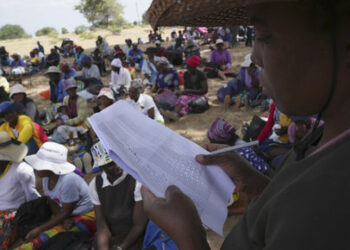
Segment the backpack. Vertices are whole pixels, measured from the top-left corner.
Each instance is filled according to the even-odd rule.
[[[18,228],[18,234],[21,238],[25,240],[26,234],[36,227],[41,225],[50,219],[51,215],[51,210],[49,204],[48,197],[41,197],[39,198],[22,204],[17,211],[14,221]]]
[[[215,62],[208,62],[210,63],[205,63],[204,68],[204,72],[208,79],[209,78],[214,78],[218,77],[218,72],[219,64]]]
[[[192,113],[202,113],[209,109],[209,105],[207,100],[205,96],[202,96],[198,98],[193,100],[189,103],[189,112]]]
[[[151,221],[149,221],[148,226],[147,224],[146,232],[144,237],[142,249],[145,250],[178,250],[178,248],[175,244],[173,240],[163,231],[156,225]]]

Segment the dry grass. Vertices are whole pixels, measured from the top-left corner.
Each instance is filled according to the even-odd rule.
[[[225,84],[229,79],[223,81],[216,79],[209,79],[209,97],[210,109],[204,113],[200,114],[191,114],[181,118],[178,122],[166,124],[167,126],[183,136],[195,142],[201,146],[209,142],[206,136],[208,128],[213,121],[219,117],[223,118],[232,124],[237,130],[239,134],[241,127],[243,121],[250,121],[254,114],[260,114],[258,110],[248,111],[243,110],[239,111],[233,111],[233,109],[225,111],[221,104],[215,104],[217,89]],[[42,91],[48,89],[48,80],[42,72],[32,77],[32,86],[29,85],[29,81],[27,78],[24,82],[28,92],[29,97],[33,98],[41,110],[50,103],[38,95]],[[140,27],[122,31],[120,35],[116,36],[106,31],[101,31],[94,34],[101,35],[105,37],[111,46],[115,44],[122,44],[126,38],[131,38],[135,41],[137,37],[147,37],[150,27],[142,28]],[[2,43],[10,52],[28,53],[35,44],[36,39],[22,39],[9,41]],[[237,48],[230,49],[233,61],[233,68],[237,73],[243,60],[244,56],[250,52],[250,47],[249,49],[240,44]],[[218,236],[209,230],[208,237],[212,249],[219,249],[223,239]],[[79,44],[86,48],[93,48],[95,45],[95,40],[87,40],[75,35],[67,35],[72,38]],[[225,225],[224,231],[225,236],[233,226],[238,221],[238,217],[229,217]],[[206,46],[202,48],[202,56],[209,57],[210,49]],[[40,38],[43,45],[49,49],[50,38]],[[109,76],[102,78],[105,85],[109,83]],[[89,182],[94,175],[87,175],[85,179]],[[147,45],[143,45],[139,47],[144,50]],[[67,60],[72,63],[72,58]]]

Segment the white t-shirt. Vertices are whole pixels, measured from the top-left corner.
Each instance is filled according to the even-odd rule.
[[[123,50],[123,51],[126,56],[127,58],[129,53],[129,52],[132,48],[132,46],[128,47],[129,46],[125,45],[122,50]]]
[[[155,116],[154,120],[164,123],[164,119],[162,115],[160,113],[152,97],[146,94],[140,94],[139,98],[137,102],[138,105],[141,112],[147,116],[148,116],[148,110],[152,108],[154,108],[154,112]]]
[[[0,210],[14,209],[18,209],[20,205],[28,201],[36,199],[40,196],[35,187],[35,177],[33,168],[24,162],[19,163],[12,163],[12,165],[8,171],[4,176],[0,178]]]
[[[125,87],[127,91],[129,90],[131,82],[131,76],[129,71],[128,70],[128,69],[122,67],[120,70],[119,75],[117,72],[111,71],[111,81],[110,85],[111,85],[114,91],[118,93],[118,89],[123,86]]]
[[[95,78],[99,80],[101,79],[100,73],[98,67],[94,64],[92,64],[90,68],[83,67],[82,71],[81,72],[81,76],[83,76],[85,78]]]
[[[43,189],[44,193],[57,203],[61,207],[63,203],[69,203],[78,202],[75,208],[73,211],[72,215],[80,215],[89,211],[93,209],[93,205],[90,200],[89,193],[89,189],[87,184],[84,179],[73,172],[65,175],[60,175],[55,187],[51,190],[48,189],[48,177],[43,178]]]
[[[124,171],[123,171],[122,175],[112,183],[108,180],[106,172],[102,172],[101,176],[103,181],[102,185],[102,189],[103,188],[110,186],[116,186],[122,182],[126,178],[128,174]],[[90,181],[89,188],[89,192],[91,200],[94,205],[99,206],[101,205],[100,199],[99,199],[96,187],[96,178],[95,176],[91,182]],[[142,185],[137,180],[136,183],[134,191],[134,198],[135,202],[142,201],[141,191],[141,187]]]

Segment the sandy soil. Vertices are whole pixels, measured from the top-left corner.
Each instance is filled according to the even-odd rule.
[[[215,103],[217,89],[225,84],[229,79],[223,81],[216,79],[209,79],[209,100],[210,108],[207,112],[200,114],[193,114],[185,116],[175,123],[170,123],[165,125],[181,135],[201,145],[203,145],[209,142],[206,136],[208,128],[213,121],[219,117],[223,118],[235,126],[239,135],[241,127],[243,121],[250,121],[253,115],[260,114],[259,110],[246,111],[243,107],[239,112],[232,109],[225,111],[222,105]],[[42,91],[48,89],[48,80],[45,76],[43,71],[29,78],[26,78],[23,83],[27,89],[29,97],[33,98],[41,109],[50,103],[38,95]],[[122,44],[126,38],[130,38],[134,40],[138,37],[142,37],[146,40],[150,27],[142,28],[139,27],[122,31],[120,35],[113,35],[109,32],[102,31],[97,33],[103,35],[107,40],[111,46],[118,44]],[[21,54],[26,54],[34,47],[37,39],[32,38],[30,39],[23,39],[7,41],[2,41],[0,44],[5,46],[9,52],[17,52]],[[251,49],[245,47],[242,44],[230,50],[232,57],[233,65],[233,69],[238,73],[242,61],[245,55],[249,53]],[[95,46],[95,39],[85,40],[75,35],[68,35],[78,44],[90,49]],[[209,230],[208,237],[212,249],[219,249],[223,239]],[[237,221],[239,217],[234,216],[227,219],[224,230],[225,236]],[[40,37],[40,40],[47,50],[54,44],[52,38],[44,37]],[[209,56],[210,51],[207,45],[201,48],[203,57]],[[109,83],[109,76],[102,78],[105,85]],[[89,175],[86,179],[88,182],[93,176]],[[150,45],[142,45],[141,50]],[[167,33],[164,37],[168,36],[170,30],[166,30]],[[57,40],[55,44],[61,44]]]

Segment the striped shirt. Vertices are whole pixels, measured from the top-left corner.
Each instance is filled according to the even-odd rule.
[[[87,102],[82,97],[78,96],[77,103],[77,116],[66,121],[65,122],[66,125],[73,126],[80,125],[84,123],[87,119],[90,114]],[[65,96],[67,97],[64,97],[63,102],[64,105],[68,106],[69,96]]]

